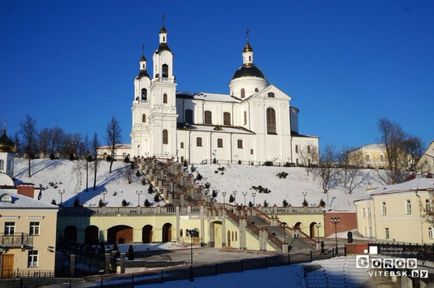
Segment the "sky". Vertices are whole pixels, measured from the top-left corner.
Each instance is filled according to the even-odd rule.
[[[242,63],[241,52],[245,42],[245,30],[250,29],[250,41],[255,53],[255,63],[265,75],[267,80],[292,97],[291,104],[299,108],[300,133],[319,136],[322,148],[329,143],[337,148],[358,146],[378,142],[377,120],[384,117],[400,124],[406,132],[420,137],[427,144],[434,139],[434,1],[323,1],[270,1],[126,0],[91,0],[34,1],[0,0],[0,118],[7,121],[8,134],[12,135],[19,130],[19,125],[27,113],[36,119],[38,128],[58,126],[67,131],[91,135],[96,131],[104,143],[105,127],[113,115],[121,122],[123,143],[130,143],[131,107],[133,96],[133,81],[139,70],[138,62],[144,44],[145,55],[149,61],[158,45],[158,33],[165,13],[169,45],[174,54],[174,70],[179,90],[229,93],[228,85],[234,72]]]

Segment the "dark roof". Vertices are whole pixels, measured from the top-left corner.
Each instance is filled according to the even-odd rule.
[[[249,52],[253,51],[253,50],[249,42],[247,42],[244,47],[243,50],[243,52]]]
[[[159,34],[160,33],[167,33],[167,31],[164,25],[161,27]]]
[[[265,77],[263,73],[254,65],[253,64],[248,66],[246,65],[241,66],[240,68],[236,70],[232,78],[233,79],[249,76],[252,77],[256,77],[265,79]]]
[[[315,138],[320,138],[317,136],[312,136],[296,133],[298,132],[292,131],[291,132],[291,136],[294,137],[300,137]]]
[[[160,43],[158,48],[156,52],[156,53],[160,53],[160,52],[165,50],[171,52],[170,48],[168,47],[167,43]]]
[[[13,142],[9,139],[6,133],[6,129],[3,129],[3,131],[0,137],[0,152],[14,152],[15,148],[15,146]]]
[[[139,61],[147,61],[146,57],[143,55],[142,55]]]
[[[136,79],[139,79],[143,77],[147,77],[150,78],[149,74],[148,74],[147,70],[140,70],[139,74],[136,76]]]

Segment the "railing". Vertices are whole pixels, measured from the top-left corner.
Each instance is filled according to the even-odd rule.
[[[14,234],[0,234],[0,247],[11,248],[17,247],[26,248],[22,246],[28,246],[28,248],[32,248],[30,247],[33,246],[33,237],[28,234],[24,233],[16,233]]]
[[[31,277],[46,278],[50,278],[55,276],[55,272],[52,270],[43,270],[25,269],[18,269],[14,271],[13,276],[19,278],[27,278]]]
[[[257,209],[267,214],[322,214],[323,212],[323,208],[321,207],[259,207],[255,209]]]
[[[176,214],[176,207],[66,207],[59,210],[59,215],[65,216],[72,215],[91,216],[115,216],[119,215],[126,216],[133,216],[156,215],[172,215]],[[200,214],[200,208],[193,208],[190,210],[186,207],[180,207],[178,212],[182,215],[189,214]]]

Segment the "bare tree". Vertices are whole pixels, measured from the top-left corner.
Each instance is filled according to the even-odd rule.
[[[363,154],[361,150],[357,150],[353,148],[344,148],[339,156],[339,164],[342,180],[343,185],[347,188],[348,192],[351,194],[353,190],[365,180],[364,176],[360,178],[358,177],[362,176],[361,170],[363,166]],[[360,179],[357,181],[355,180]]]
[[[50,133],[51,132],[49,128],[45,128],[41,130],[40,129],[38,136],[39,150],[44,156],[42,157],[46,157],[46,155],[49,150],[49,140],[51,136]]]
[[[49,147],[50,153],[50,157],[54,157],[60,151],[63,140],[65,136],[65,134],[62,128],[56,127],[54,127],[50,129]]]
[[[328,191],[337,185],[338,171],[336,167],[336,156],[335,149],[332,145],[327,145],[324,150],[325,151],[321,154],[319,166],[317,170],[318,175],[320,178],[321,183],[323,192],[327,194],[327,208],[329,208],[329,200]]]
[[[107,142],[110,152],[110,164],[109,173],[113,172],[112,171],[112,166],[114,161],[115,155],[116,150],[118,145],[121,140],[121,130],[119,122],[113,115],[112,117],[106,128],[106,138]]]
[[[420,140],[416,137],[408,136],[403,130],[399,124],[384,118],[378,120],[377,126],[380,136],[380,143],[384,145],[387,165],[387,175],[388,179],[381,179],[385,182],[391,184],[400,183],[406,180],[409,174],[409,169],[411,166],[413,161],[413,157],[412,153],[417,153],[419,145],[422,145]]]
[[[24,149],[23,149],[28,158],[28,176],[30,177],[32,176],[31,171],[31,161],[35,156],[35,154],[37,150],[37,137],[36,120],[33,119],[30,115],[26,115],[25,119],[20,123],[20,132],[23,138],[23,145]]]
[[[88,136],[86,135],[83,142],[83,151],[85,163],[86,179],[86,186],[85,191],[87,192],[89,187],[88,183],[89,177],[89,162],[91,162],[92,161],[91,148],[90,142]]]
[[[314,171],[315,167],[317,167],[319,162],[318,148],[316,146],[310,145],[312,146],[307,146],[301,149],[300,154],[301,161],[305,167],[305,170],[308,177],[310,173]]]
[[[62,153],[64,157],[68,157],[70,160],[74,160],[79,157],[80,157],[82,153],[81,149],[82,141],[82,136],[78,133],[67,133],[63,139],[62,149]]]
[[[94,163],[93,170],[94,168],[94,175],[93,190],[97,189],[96,188],[97,174],[98,163],[98,159],[97,150],[100,145],[97,133],[94,133],[94,134],[91,145],[92,155]]]

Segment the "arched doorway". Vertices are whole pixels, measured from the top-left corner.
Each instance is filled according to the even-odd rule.
[[[75,226],[71,225],[69,226],[67,226],[64,230],[64,237],[65,239],[70,241],[74,243],[77,242],[77,228]]]
[[[151,225],[145,225],[142,229],[142,243],[151,243],[152,241],[153,231],[153,226]]]
[[[310,234],[309,232],[310,238],[315,238],[317,236],[316,233],[316,224],[317,224],[316,222],[312,222],[310,225],[309,230]]]
[[[214,221],[216,222],[211,222],[210,226],[210,246],[212,247],[221,248],[222,246],[222,222],[220,221]]]
[[[297,222],[294,226],[293,228],[294,232],[294,237],[300,237],[300,233],[302,229],[301,226],[302,228],[302,224],[301,222]]]
[[[108,243],[112,244],[116,243],[118,244],[129,243],[133,241],[133,228],[129,226],[123,225],[118,225],[108,229]]]
[[[91,225],[92,226],[88,226],[85,230],[85,243],[88,244],[98,244],[99,236],[99,230],[97,226]]]
[[[162,242],[170,242],[171,240],[172,224],[168,223],[167,223],[163,225],[162,230]]]

